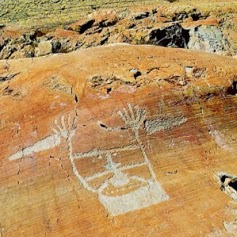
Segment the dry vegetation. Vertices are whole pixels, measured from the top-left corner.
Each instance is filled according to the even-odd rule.
[[[219,14],[231,12],[236,12],[237,6],[237,1],[235,0],[230,1],[226,0],[203,0],[201,5],[199,1],[195,0],[191,1],[183,0],[111,0],[77,0],[79,1],[71,0],[0,0],[0,24],[13,23],[25,25],[57,25],[72,22],[85,15],[99,9],[112,9],[121,10],[124,14],[128,14],[130,7],[137,8],[151,7],[160,8],[165,8],[167,13],[191,8],[195,7],[203,11],[211,11]]]

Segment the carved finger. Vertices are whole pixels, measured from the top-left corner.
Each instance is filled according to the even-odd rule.
[[[58,129],[52,128],[53,133],[57,134],[61,131],[56,130]]]
[[[56,118],[54,121],[54,123],[57,127],[58,123],[57,119]]]
[[[123,110],[123,116],[125,120],[126,124],[127,123],[130,121],[130,117],[128,112],[124,107]]]
[[[140,112],[140,119],[142,123],[145,119],[146,115],[146,110],[144,109],[143,108]]]
[[[122,115],[121,111],[118,111],[117,113],[122,120],[123,120],[123,113]]]
[[[68,130],[71,130],[72,129],[71,118],[71,114],[68,114],[67,120]]]
[[[67,129],[65,123],[65,117],[63,116],[61,116],[61,122],[63,130],[67,131]]]
[[[139,122],[141,118],[141,109],[138,108],[140,107],[136,107],[135,112],[136,113],[135,118],[135,123],[139,123]]]
[[[134,122],[135,118],[135,117],[132,105],[130,103],[126,104],[128,105],[128,108],[130,112],[130,117]]]
[[[59,126],[57,118],[56,120],[55,118],[54,123],[55,125],[58,130],[58,132],[62,132],[63,131],[61,127]]]
[[[126,119],[127,118],[125,118],[123,113],[120,111],[118,111],[118,114],[125,123]]]

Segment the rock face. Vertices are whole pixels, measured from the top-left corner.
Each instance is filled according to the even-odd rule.
[[[236,140],[237,76],[236,59],[199,52],[150,46],[114,45],[82,50],[62,55],[52,55],[40,58],[0,61],[0,152],[0,232],[2,237],[56,236],[236,236],[237,201],[237,178]]]
[[[190,40],[189,40],[187,48],[199,50],[201,50],[212,53],[219,53],[227,51],[230,47],[230,46],[229,42],[225,38],[221,30],[214,26],[200,26],[202,27],[197,27],[192,29],[189,33]]]
[[[42,43],[41,41],[35,51],[36,56],[44,56],[52,53],[52,45],[50,41],[42,41]]]
[[[114,43],[127,43],[136,45],[147,44],[169,47],[193,49],[207,52],[233,56],[237,54],[237,33],[237,26],[236,15],[229,10],[224,18],[218,10],[218,14],[212,9],[209,11],[201,11],[194,7],[183,11],[171,6],[170,14],[165,7],[154,8],[150,6],[142,11],[131,10],[131,13],[112,10],[99,10],[85,16],[78,21],[74,20],[71,24],[66,23],[63,25],[52,28],[48,27],[36,27],[24,28],[17,26],[8,25],[4,26],[0,29],[0,59],[15,59],[25,57],[36,57],[54,53],[67,53],[78,49],[106,45]]]

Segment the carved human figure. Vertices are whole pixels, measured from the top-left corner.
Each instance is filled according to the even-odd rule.
[[[130,104],[128,104],[128,109],[124,108],[123,110],[118,112],[118,114],[124,122],[125,126],[132,131],[136,141],[136,144],[129,144],[125,146],[117,148],[113,148],[106,150],[95,149],[88,152],[80,153],[74,153],[72,146],[72,139],[75,133],[69,131],[66,139],[69,148],[69,152],[68,156],[74,173],[83,186],[83,187],[92,192],[97,193],[100,201],[111,215],[117,215],[152,205],[168,199],[168,196],[163,189],[157,180],[150,161],[146,153],[145,148],[139,136],[139,130],[141,129],[146,117],[146,110]],[[104,160],[103,171],[97,172],[87,176],[83,175],[83,170],[80,169],[84,166],[76,165],[76,161],[91,159]],[[114,160],[122,153],[125,153],[129,151],[133,151],[140,154],[140,160],[129,164],[122,164]],[[144,178],[139,173],[133,174],[129,174],[130,171],[140,167],[146,167],[149,174],[148,178]],[[62,125],[61,134],[65,130],[65,126],[62,121]]]
[[[59,145],[64,141],[68,144],[68,158],[71,164],[72,170],[75,175],[83,187],[89,191],[97,194],[99,200],[104,206],[110,215],[115,216],[156,204],[169,198],[157,180],[150,161],[146,153],[145,147],[140,139],[139,130],[142,129],[146,116],[146,110],[142,108],[128,104],[128,108],[118,111],[118,114],[123,121],[126,128],[132,131],[136,142],[134,144],[130,144],[103,150],[97,148],[86,152],[78,153],[73,150],[73,146],[72,139],[76,133],[77,125],[77,115],[72,119],[70,115],[66,117],[62,116],[60,120],[54,120],[53,134],[27,148],[20,151],[10,157],[9,160],[15,160],[32,153],[52,148]],[[90,162],[91,160],[100,164],[99,171],[97,166],[93,167],[89,169],[91,165],[83,165],[79,162]],[[139,172],[139,168],[147,171],[145,172]],[[140,173],[147,173],[146,178]],[[124,160],[124,155],[129,158]]]

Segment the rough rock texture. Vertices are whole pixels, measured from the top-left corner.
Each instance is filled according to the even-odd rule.
[[[76,16],[70,22],[58,23],[53,27],[48,24],[42,26],[32,21],[30,26],[24,28],[19,24],[8,23],[4,26],[0,27],[0,59],[13,59],[25,57],[33,57],[42,56],[51,53],[67,53],[78,49],[104,45],[113,43],[146,44],[150,44],[167,47],[183,48],[200,50],[208,52],[233,56],[237,54],[237,17],[236,13],[237,9],[237,1],[221,2],[217,1],[211,4],[197,4],[193,3],[188,5],[176,3],[171,4],[164,1],[155,5],[150,3],[145,7],[130,8],[122,11],[119,7],[114,10],[108,9],[94,10],[89,14],[80,17]],[[61,15],[57,19],[63,19]],[[29,16],[30,20],[35,16]],[[134,1],[140,3],[140,1]]]
[[[207,12],[214,12],[220,15],[224,15],[227,13],[235,13],[236,11],[237,4],[236,0],[201,0],[203,1],[195,0],[190,1],[184,0],[117,0],[113,1],[103,0],[84,0],[82,1],[66,0],[2,0],[0,2],[1,11],[0,9],[0,27],[5,24],[10,23],[17,23],[23,25],[53,25],[61,23],[76,21],[74,20],[79,16],[84,16],[87,14],[99,9],[117,9],[126,14],[130,14],[130,9],[138,8],[136,9],[142,13],[144,8],[150,7],[162,9],[169,13],[176,13],[174,17],[178,19],[184,18],[188,16],[198,16],[198,14],[194,14],[189,12],[190,9],[195,8]],[[178,12],[183,11],[181,15]]]
[[[0,232],[2,237],[55,236],[184,236],[236,236],[237,202],[237,178],[236,140],[237,76],[236,59],[228,57],[182,49],[173,49],[151,46],[114,45],[81,50],[67,54],[28,59],[8,60],[0,61],[0,204]]]
[[[35,50],[35,55],[38,56],[44,56],[52,53],[52,43],[49,41],[41,41],[38,45],[38,46]]]

